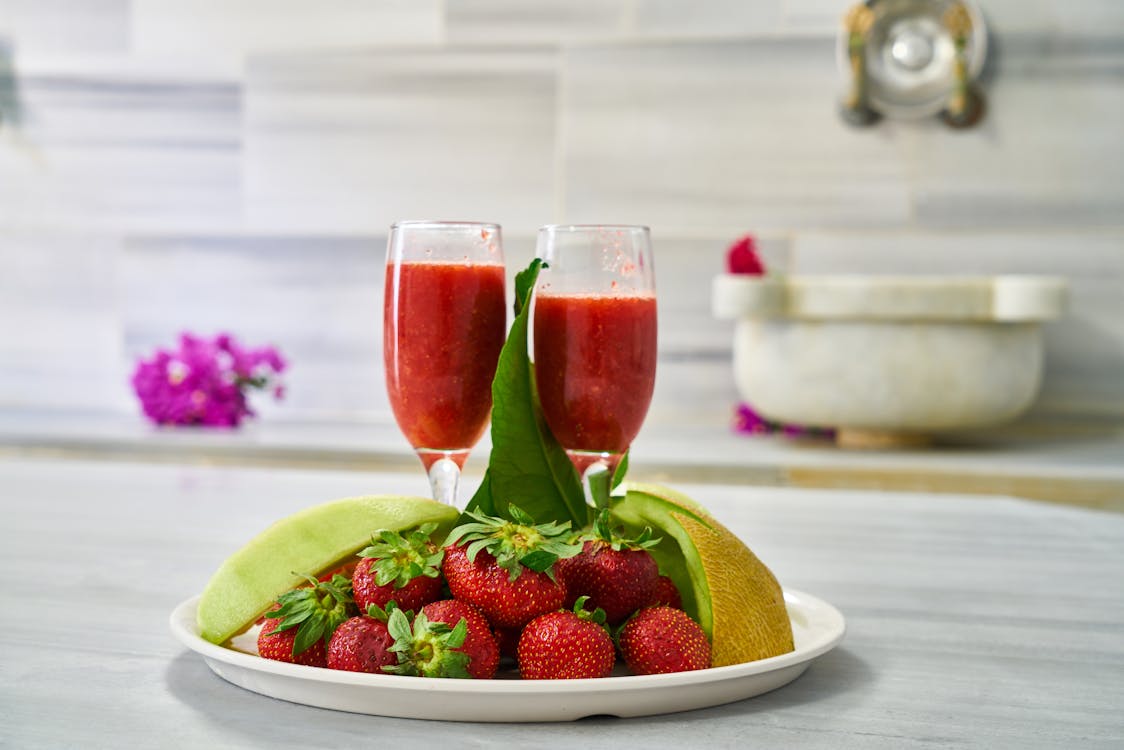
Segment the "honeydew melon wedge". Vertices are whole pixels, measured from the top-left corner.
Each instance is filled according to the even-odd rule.
[[[772,573],[739,538],[716,520],[700,505],[681,493],[661,485],[626,483],[626,495],[613,499],[610,512],[619,521],[637,531],[648,525],[662,541],[651,552],[665,575],[669,575],[680,591],[685,610],[698,622],[712,641],[712,666],[723,666],[757,660],[792,651],[794,646],[791,624],[785,607],[782,589]]]
[[[270,608],[279,595],[305,582],[302,574],[318,575],[336,568],[348,561],[369,544],[373,532],[380,529],[407,530],[431,521],[439,525],[433,537],[439,540],[445,537],[460,513],[454,508],[426,498],[402,496],[381,495],[347,498],[316,505],[276,521],[228,558],[214,574],[204,589],[197,610],[197,620],[201,637],[219,645],[247,628]]]

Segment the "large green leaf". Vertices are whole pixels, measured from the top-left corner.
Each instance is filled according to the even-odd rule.
[[[591,509],[586,503],[580,479],[568,456],[546,425],[538,401],[533,369],[528,355],[529,299],[542,264],[538,258],[516,276],[516,317],[500,355],[492,390],[493,400],[491,427],[492,450],[484,480],[465,510],[509,518],[508,504],[516,504],[540,522],[570,522],[575,529],[587,526],[591,519]],[[462,514],[461,523],[468,519]]]

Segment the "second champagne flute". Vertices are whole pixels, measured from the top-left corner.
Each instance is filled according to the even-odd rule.
[[[397,423],[426,468],[435,500],[456,506],[460,471],[470,451],[487,429],[492,401],[491,387],[506,332],[505,276],[500,226],[486,223],[410,221],[392,225],[388,245],[384,301],[384,359],[389,400]]]
[[[649,407],[654,388],[657,353],[657,312],[650,235],[647,226],[563,226],[551,225],[539,230],[537,255],[547,263],[538,276],[533,305],[533,353],[538,395],[547,425],[569,455],[591,495],[590,478],[594,472],[613,472],[639,431]]]

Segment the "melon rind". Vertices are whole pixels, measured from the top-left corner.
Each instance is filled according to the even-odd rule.
[[[712,667],[753,661],[793,651],[794,645],[791,624],[784,601],[783,591],[770,569],[738,538],[697,503],[681,493],[659,485],[628,483],[626,494],[615,501],[612,510],[617,519],[634,528],[651,526],[656,534],[666,538],[652,551],[663,573],[670,576],[681,593],[685,611],[698,622],[712,643]]]
[[[246,629],[270,607],[279,595],[307,581],[301,574],[319,575],[347,562],[371,542],[372,533],[380,529],[407,530],[432,521],[439,526],[433,537],[439,540],[452,528],[460,513],[454,508],[426,498],[389,495],[376,495],[340,499],[313,506],[276,521],[224,561],[204,588],[197,609],[197,620],[201,637],[219,645]]]
[[[649,551],[655,559],[662,574],[670,577],[680,593],[684,610],[702,627],[709,639],[712,635],[712,613],[707,578],[699,561],[697,549],[682,525],[674,519],[673,514],[682,513],[694,504],[697,509],[693,519],[705,524],[707,517],[701,508],[691,502],[672,502],[660,496],[661,486],[628,483],[626,495],[615,499],[610,508],[612,516],[636,533],[648,526],[661,538],[660,543]]]

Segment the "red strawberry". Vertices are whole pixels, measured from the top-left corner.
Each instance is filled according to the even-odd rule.
[[[553,565],[558,559],[576,555],[580,550],[579,546],[566,543],[568,524],[552,524],[535,525],[533,519],[517,507],[508,505],[513,521],[469,512],[476,522],[456,527],[446,541],[446,552],[443,571],[454,598],[477,605],[494,627],[519,628],[538,615],[559,609],[565,600],[565,589],[554,577]]]
[[[726,262],[728,272],[732,274],[765,275],[764,265],[757,254],[755,240],[752,235],[745,235],[733,243],[727,250]]]
[[[390,635],[387,623],[389,616],[388,612],[372,604],[367,615],[352,617],[340,625],[332,636],[327,649],[326,664],[329,669],[384,674],[383,667],[398,664],[398,655],[390,650],[395,639]],[[391,604],[391,612],[396,608]]]
[[[353,607],[350,583],[345,577],[336,575],[326,583],[308,575],[311,586],[294,589],[281,595],[271,612],[272,616],[265,619],[258,638],[258,653],[264,658],[313,666],[326,666],[326,647],[337,627],[349,618]]]
[[[351,580],[357,561],[350,561],[329,572],[322,575],[317,579],[321,582],[329,582],[337,575],[341,575]]]
[[[392,599],[400,609],[416,611],[429,602],[437,600],[441,595],[440,569],[444,552],[429,539],[437,524],[429,523],[423,525],[405,537],[396,531],[380,530],[373,535],[371,544],[359,553],[362,558],[356,566],[352,578],[355,601],[360,611],[365,611],[372,604],[384,609]]]
[[[294,645],[297,634],[297,629],[275,631],[282,622],[281,618],[265,617],[258,638],[257,645],[258,653],[262,658],[309,666],[326,667],[326,650],[322,640],[318,640],[299,653],[294,653]],[[275,605],[272,611],[279,609],[280,605]]]
[[[493,628],[494,635],[502,658],[515,659],[517,646],[521,633],[521,629],[517,628]]]
[[[615,645],[604,626],[604,611],[599,609],[592,613],[585,611],[586,597],[580,597],[572,610],[561,610],[541,615],[530,622],[524,629],[520,637],[517,650],[520,675],[525,679],[571,679],[608,677],[615,663]]]
[[[646,548],[653,546],[660,540],[650,538],[652,532],[648,528],[634,540],[625,539],[611,532],[608,510],[602,510],[594,524],[594,538],[586,541],[581,554],[558,562],[558,575],[567,588],[567,605],[572,606],[579,596],[589,596],[589,607],[604,609],[609,625],[619,624],[635,611],[651,602],[659,576],[658,566]]]
[[[617,641],[629,669],[636,674],[652,674],[688,671],[709,668],[711,653],[710,644],[703,629],[683,611],[665,606],[657,606],[640,610],[622,627],[617,636]]]
[[[391,649],[398,656],[399,664],[388,668],[388,672],[412,676],[489,679],[495,676],[499,660],[499,652],[489,624],[481,612],[470,604],[454,600],[442,600],[425,605],[411,626],[404,614],[397,609],[390,613],[389,630],[395,641]]]
[[[677,609],[683,609],[681,594],[671,579],[667,576],[660,575],[658,579],[652,598],[646,606],[668,606]]]

